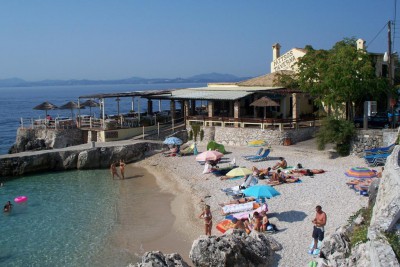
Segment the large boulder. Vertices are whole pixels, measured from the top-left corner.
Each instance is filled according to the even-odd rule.
[[[138,263],[134,266],[139,267],[176,267],[174,266],[181,267],[189,267],[189,265],[184,261],[180,255],[175,253],[171,254],[165,254],[165,256],[162,252],[158,251],[154,251],[150,252],[147,252],[143,255],[141,263]]]
[[[193,243],[189,256],[195,266],[201,267],[210,266],[230,266],[234,267],[245,266],[271,266],[274,258],[274,251],[271,245],[272,242],[275,250],[282,248],[274,239],[261,233],[253,232],[248,236],[243,230],[232,230],[221,236],[202,236]]]

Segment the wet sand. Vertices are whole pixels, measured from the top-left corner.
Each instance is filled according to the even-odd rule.
[[[189,257],[189,253],[193,240],[199,236],[191,236],[184,231],[191,225],[187,221],[188,211],[190,211],[188,199],[172,181],[160,182],[155,176],[159,177],[159,173],[150,173],[144,168],[139,168],[138,165],[130,164],[126,166],[125,180],[115,180],[119,185],[119,198],[116,210],[116,224],[102,254],[101,258],[107,262],[112,262],[117,266],[127,266],[127,263],[135,263],[140,259],[144,252],[151,251],[161,251],[165,254],[172,253],[179,253],[187,263],[191,264]]]

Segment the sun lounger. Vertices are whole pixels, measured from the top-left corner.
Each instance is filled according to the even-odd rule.
[[[245,157],[245,159],[254,157],[259,156],[262,154],[263,150],[262,146],[257,152],[255,155],[250,155],[242,156],[244,159]]]
[[[270,152],[270,149],[266,149],[262,155],[249,158],[245,159],[253,162],[255,162],[262,161],[267,159]]]
[[[384,165],[386,162],[387,157],[391,154],[375,154],[373,155],[364,156],[364,158],[368,166],[373,166]]]
[[[364,150],[365,156],[379,154],[390,154],[393,150],[395,146],[395,144],[392,144],[392,145],[385,147],[380,147],[372,149]]]

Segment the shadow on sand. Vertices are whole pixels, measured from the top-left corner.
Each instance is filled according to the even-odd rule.
[[[307,214],[301,211],[290,210],[292,211],[287,211],[279,213],[269,213],[268,216],[277,218],[279,221],[292,222],[303,221],[307,216]]]

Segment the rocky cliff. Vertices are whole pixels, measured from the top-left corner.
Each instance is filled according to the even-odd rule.
[[[136,141],[135,143],[116,145],[110,145],[99,147],[89,148],[89,145],[59,149],[7,155],[0,156],[0,177],[17,176],[33,172],[54,171],[77,169],[87,169],[108,168],[111,162],[120,160],[121,159],[128,163],[140,160],[148,153],[154,150],[163,148],[161,142],[141,141],[143,142]]]

